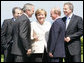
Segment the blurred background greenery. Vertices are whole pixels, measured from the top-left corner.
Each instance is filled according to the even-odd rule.
[[[81,62],[83,62],[83,35],[81,38]]]
[[[81,39],[81,62],[83,62],[83,36],[79,39]],[[5,55],[1,54],[1,62],[4,62],[4,56]],[[64,60],[63,61],[64,63]]]

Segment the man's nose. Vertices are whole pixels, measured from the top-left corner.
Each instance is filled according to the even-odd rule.
[[[21,14],[17,14],[20,16],[21,16]]]

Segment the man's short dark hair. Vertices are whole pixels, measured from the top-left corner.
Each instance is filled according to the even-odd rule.
[[[23,10],[19,7],[14,7],[12,10],[12,14],[15,14],[15,11],[16,9]]]

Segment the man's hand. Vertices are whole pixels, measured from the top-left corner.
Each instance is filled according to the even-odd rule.
[[[68,42],[71,40],[70,37],[68,37],[64,38],[65,41]]]
[[[29,55],[31,54],[31,49],[28,49],[26,54]]]
[[[48,54],[50,55],[48,56],[53,57],[53,54],[51,53]]]

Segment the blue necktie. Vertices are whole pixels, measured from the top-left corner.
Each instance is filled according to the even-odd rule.
[[[66,30],[68,26],[70,21],[70,17],[67,17],[66,22]]]

